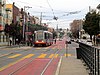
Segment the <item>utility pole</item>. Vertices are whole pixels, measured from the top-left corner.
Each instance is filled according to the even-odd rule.
[[[26,18],[26,14],[25,9],[27,8],[31,8],[33,7],[25,6],[24,7],[24,15],[23,20],[24,18],[23,23],[23,39],[25,42],[25,30]]]
[[[100,34],[100,3],[97,7],[97,8],[99,11],[99,29],[98,34]]]
[[[25,30],[25,5],[24,7],[24,11],[23,15],[24,13],[23,22],[23,38],[24,40]]]
[[[42,13],[41,11],[40,20],[40,25],[42,25]]]

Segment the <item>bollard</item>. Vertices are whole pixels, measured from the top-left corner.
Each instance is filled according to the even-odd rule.
[[[68,52],[68,41],[65,41],[66,49],[66,57],[69,57],[67,56]]]
[[[80,59],[81,58],[80,53],[80,48],[76,48],[76,51],[77,59]]]

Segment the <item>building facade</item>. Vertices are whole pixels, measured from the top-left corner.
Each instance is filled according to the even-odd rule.
[[[5,10],[6,4],[6,0],[0,0],[0,45],[2,43],[3,46],[4,42],[8,41],[6,39],[6,37],[4,31],[6,20],[6,14]]]
[[[6,11],[7,19],[6,17],[8,24],[11,24],[13,20],[14,24],[15,24],[19,21],[19,17],[20,13],[19,8],[15,6],[15,3],[11,4],[6,4]]]

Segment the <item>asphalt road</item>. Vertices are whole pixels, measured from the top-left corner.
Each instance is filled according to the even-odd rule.
[[[28,69],[31,74],[35,75],[32,71],[32,74],[31,72],[32,69],[34,72],[35,73],[39,72],[38,73],[40,74],[35,74],[38,75],[40,75],[42,73],[49,73],[51,75],[54,73],[57,68],[57,65],[59,61],[59,58],[62,56],[75,56],[75,48],[78,47],[78,44],[73,42],[70,44],[66,45],[65,43],[66,39],[61,40],[63,41],[57,41],[57,43],[47,47],[22,47],[18,48],[20,47],[6,48],[1,48],[0,51],[0,75],[3,75],[1,74],[6,75],[10,74],[13,75],[22,75],[22,71],[24,74],[24,75],[28,75],[26,69]],[[31,63],[36,64],[32,66],[34,66],[34,68],[30,66],[30,65],[23,70],[24,69],[19,69],[22,68],[26,65],[29,64],[33,64]],[[42,68],[46,68],[46,65],[48,69],[47,70],[46,72],[45,70],[45,69]],[[16,73],[14,72],[19,71]],[[36,67],[41,67],[39,68]],[[12,69],[14,68],[15,70]],[[51,69],[48,68],[53,68]],[[49,64],[50,62],[50,66]],[[44,66],[41,66],[42,65]],[[36,70],[37,69],[39,70]]]

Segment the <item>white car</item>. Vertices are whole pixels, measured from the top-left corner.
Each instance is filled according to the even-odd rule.
[[[93,45],[91,40],[87,40],[86,44],[90,45],[91,47]]]

